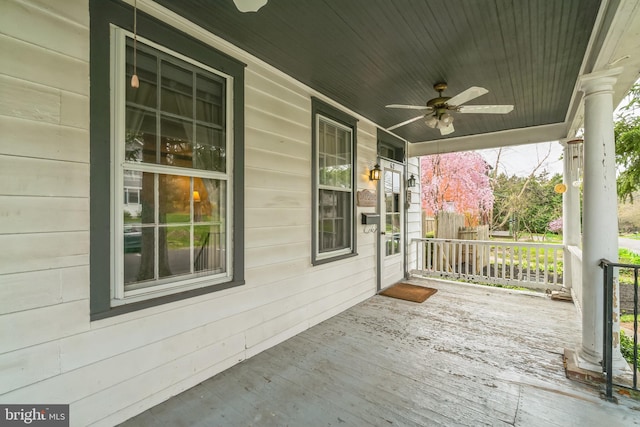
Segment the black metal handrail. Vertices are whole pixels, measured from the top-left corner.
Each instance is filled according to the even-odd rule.
[[[638,391],[638,377],[637,379],[638,368],[638,280],[640,265],[633,264],[615,263],[605,259],[601,259],[600,265],[603,269],[604,279],[604,304],[603,308],[604,316],[603,362],[602,366],[605,377],[605,398],[608,400],[615,400],[613,396],[613,386],[621,387]],[[633,302],[633,311],[634,317],[633,328],[634,332],[633,337],[633,356],[632,360],[633,370],[633,379],[631,388],[624,384],[613,384],[613,324],[614,282],[613,280],[615,268],[623,268],[633,270],[634,281],[633,286],[634,293]],[[618,342],[622,345],[621,336]]]
[[[194,270],[199,271],[207,267],[202,264],[203,260],[207,260],[208,256],[208,246],[211,233],[207,232],[199,251],[195,259],[194,264]]]

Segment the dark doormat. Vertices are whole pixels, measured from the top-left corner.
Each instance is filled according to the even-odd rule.
[[[423,302],[432,295],[436,293],[437,289],[404,283],[399,283],[381,292],[380,295],[414,302],[419,303]]]

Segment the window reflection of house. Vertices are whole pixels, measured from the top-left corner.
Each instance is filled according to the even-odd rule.
[[[136,218],[140,216],[142,207],[140,200],[140,192],[142,188],[142,173],[138,171],[126,170],[123,177],[124,193],[124,203],[123,210],[132,217]]]

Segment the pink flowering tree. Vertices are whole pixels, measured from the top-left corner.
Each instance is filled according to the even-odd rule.
[[[563,228],[563,221],[562,217],[561,217],[549,222],[548,227],[551,232],[557,233],[561,233]]]
[[[489,167],[480,154],[473,152],[458,152],[426,156],[421,158],[422,206],[427,215],[434,216],[442,210],[454,211],[465,215],[467,225],[472,226],[482,223],[488,223],[489,216],[493,208],[494,198],[488,175]]]

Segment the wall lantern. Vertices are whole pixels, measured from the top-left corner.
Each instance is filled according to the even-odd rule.
[[[370,181],[376,181],[380,180],[381,174],[381,172],[380,165],[376,163],[374,167],[370,170],[369,177]]]
[[[416,179],[414,175],[412,174],[408,180],[408,187],[412,188],[416,186]]]

